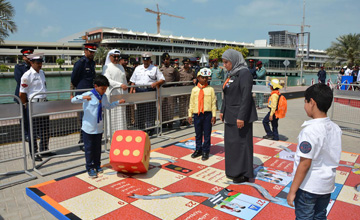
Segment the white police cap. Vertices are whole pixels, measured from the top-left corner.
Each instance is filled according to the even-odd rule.
[[[149,52],[146,52],[142,53],[142,56],[143,60],[150,60],[152,55],[153,54]]]
[[[43,57],[44,53],[33,53],[35,54],[31,54],[26,57],[29,58],[30,61],[36,61],[34,60],[38,61],[43,62]]]

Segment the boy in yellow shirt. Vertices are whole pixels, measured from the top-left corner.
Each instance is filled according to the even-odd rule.
[[[198,72],[197,76],[198,82],[197,86],[193,88],[191,93],[188,114],[188,122],[192,125],[192,117],[194,117],[194,124],[196,136],[196,150],[190,157],[194,158],[201,156],[203,161],[207,160],[209,157],[212,126],[216,121],[216,98],[214,90],[212,87],[208,86],[208,79],[211,75],[211,70],[207,68],[203,68]],[[204,136],[204,144],[202,142]]]
[[[280,84],[278,79],[274,78],[273,78],[269,84],[270,87],[272,91],[269,99],[268,106],[267,106],[270,110],[268,113],[264,118],[262,122],[267,135],[262,137],[265,139],[275,140],[279,140],[278,125],[278,121],[279,119],[275,116],[275,112],[277,109],[280,94],[279,89],[283,88]],[[272,129],[272,131],[269,124],[271,121]]]

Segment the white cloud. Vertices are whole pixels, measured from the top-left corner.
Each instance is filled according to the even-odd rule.
[[[61,28],[57,26],[53,26],[49,25],[49,26],[42,28],[41,32],[40,32],[42,37],[47,37],[51,35],[56,34],[60,32]]]
[[[36,15],[46,14],[48,11],[48,9],[42,4],[37,0],[31,0],[33,1],[29,1],[26,5],[26,9],[25,9],[27,13],[32,14],[38,14]]]

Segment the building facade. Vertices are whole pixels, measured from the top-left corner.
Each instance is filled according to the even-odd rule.
[[[56,65],[56,59],[61,58],[65,59],[65,65],[71,65],[74,60],[83,55],[82,43],[87,42],[99,43],[99,45],[108,49],[119,49],[121,52],[129,55],[134,59],[140,60],[141,53],[150,51],[153,55],[152,59],[155,64],[160,64],[162,53],[167,52],[174,58],[192,57],[196,54],[204,54],[208,60],[208,53],[213,49],[228,46],[240,47],[245,47],[250,51],[247,59],[261,60],[269,73],[284,74],[298,71],[298,59],[296,56],[296,46],[293,45],[294,37],[292,33],[285,31],[277,31],[269,32],[270,44],[268,45],[265,40],[260,40],[262,44],[251,43],[201,38],[188,37],[156,34],[151,34],[144,32],[134,32],[130,30],[119,28],[98,27],[74,34],[68,37],[62,39],[57,42],[38,42],[6,41],[0,47],[0,63],[11,65],[21,62],[20,51],[23,47],[33,47],[37,53],[45,53],[45,65]],[[317,68],[322,65],[327,61],[328,57],[324,51],[314,50],[310,50],[309,58],[304,60],[305,66]],[[289,61],[289,65],[285,68],[284,61]]]

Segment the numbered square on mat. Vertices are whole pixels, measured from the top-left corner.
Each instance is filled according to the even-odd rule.
[[[145,132],[137,130],[117,130],[113,135],[110,152],[110,163],[113,169],[119,172],[128,173],[144,173],[148,171],[149,167],[149,163],[151,146],[149,136]]]

